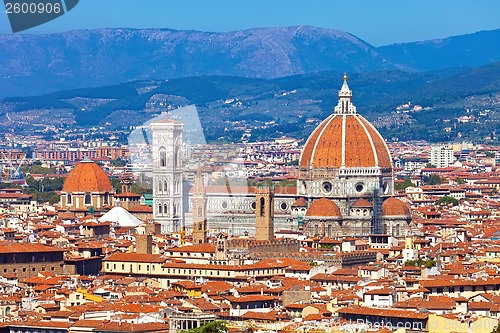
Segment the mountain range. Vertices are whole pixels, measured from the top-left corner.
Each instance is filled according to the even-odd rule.
[[[42,35],[0,34],[0,97],[36,95],[67,89],[104,86],[137,80],[166,79],[212,75],[270,79],[295,75],[328,71],[360,73],[401,70],[407,72],[425,71],[459,67],[477,67],[500,61],[500,49],[497,45],[500,38],[500,29],[436,40],[375,47],[353,35],[346,32],[307,26],[280,28],[263,28],[221,33],[164,29],[112,29],[82,30]]]

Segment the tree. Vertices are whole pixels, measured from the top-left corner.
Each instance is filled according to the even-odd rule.
[[[59,203],[60,197],[58,194],[54,193],[50,198],[49,200],[49,204],[53,205],[57,203],[58,201]]]
[[[225,321],[217,320],[205,324],[199,327],[185,331],[180,331],[183,333],[227,333],[227,322]]]
[[[444,180],[438,175],[436,174],[434,174],[429,177],[429,179],[424,183],[427,185],[437,185],[442,184]]]
[[[436,201],[435,204],[441,206],[447,206],[451,204],[452,206],[456,206],[459,203],[457,199],[450,196],[443,196]]]
[[[116,178],[110,178],[110,182],[116,193],[121,193],[121,183],[120,179]]]
[[[414,186],[410,178],[406,178],[403,183],[396,183],[395,186],[395,190],[399,191],[402,190],[406,189],[407,187]]]
[[[152,189],[141,186],[141,184],[133,183],[131,189],[132,193],[141,194],[141,195],[143,194],[152,193]]]
[[[113,166],[118,167],[122,167],[126,166],[127,162],[125,160],[121,159],[112,159],[114,160],[110,160],[110,162]]]
[[[436,261],[431,259],[426,260],[422,259],[417,259],[419,260],[408,260],[404,262],[404,266],[413,266],[420,267],[425,266],[423,267],[430,268],[436,266]]]

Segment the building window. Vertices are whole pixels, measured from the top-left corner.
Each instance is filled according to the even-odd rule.
[[[71,194],[67,194],[67,205],[72,205],[72,196]]]
[[[166,151],[164,149],[160,149],[160,167],[166,167]]]
[[[107,191],[104,195],[104,203],[105,205],[109,205],[109,194]]]
[[[260,216],[264,216],[265,212],[265,198],[261,197],[259,201],[260,201]]]
[[[179,162],[180,158],[179,149],[178,147],[175,148],[174,157],[174,165],[175,167],[179,166]]]
[[[325,194],[329,194],[332,190],[333,186],[332,187],[332,183],[327,181],[322,184],[323,190],[323,191]]]
[[[86,195],[85,193],[84,200],[84,204],[86,205],[90,205],[91,203],[91,195],[87,193]]]

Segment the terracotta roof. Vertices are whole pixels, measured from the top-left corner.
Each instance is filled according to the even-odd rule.
[[[63,252],[64,249],[59,248],[36,243],[21,243],[14,242],[0,245],[0,253],[19,253],[40,252]]]
[[[105,261],[109,261],[130,262],[134,262],[157,263],[163,263],[168,259],[164,256],[159,254],[154,254],[132,253],[123,253],[119,252],[109,256]]]
[[[307,207],[307,202],[304,197],[301,197],[295,201],[292,205],[292,207]]]
[[[140,198],[141,196],[140,194],[129,192],[125,192],[117,194],[116,193],[115,197],[125,197],[123,198],[133,197]]]
[[[325,198],[321,198],[314,201],[311,205],[306,212],[306,216],[313,217],[321,217],[325,216],[336,217],[340,217],[342,216],[341,212],[339,208],[332,200]]]
[[[190,253],[215,253],[215,245],[208,243],[203,243],[205,244],[187,245],[185,246],[168,248],[167,251],[177,253],[183,252]]]
[[[371,316],[401,318],[424,319],[428,319],[428,313],[420,313],[412,311],[391,309],[385,308],[384,309],[356,306],[340,308],[337,312],[343,314],[349,314]]]
[[[365,199],[363,198],[361,198],[357,200],[351,205],[351,207],[356,208],[372,208],[373,206],[372,204]]]
[[[400,200],[393,197],[390,197],[383,202],[382,207],[382,215],[387,216],[411,216],[411,213],[408,207],[408,205]]]
[[[95,163],[89,160],[84,160],[75,166],[70,172],[64,183],[62,192],[71,192],[69,193],[78,192],[113,192],[113,189],[106,173]]]
[[[131,213],[152,213],[153,211],[153,210],[152,206],[146,205],[137,205],[129,208],[128,211]]]
[[[370,167],[393,168],[389,151],[381,136],[373,126],[359,114],[349,114],[345,115],[333,114],[327,118],[316,128],[308,139],[302,153],[299,164],[301,168],[317,169],[347,167]]]
[[[273,296],[261,295],[245,295],[237,297],[233,296],[225,296],[225,297],[229,302],[234,303],[241,303],[256,302],[273,301],[277,299]]]

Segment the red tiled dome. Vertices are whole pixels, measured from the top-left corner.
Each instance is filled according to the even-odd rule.
[[[336,114],[334,113],[324,120],[313,132],[308,139],[302,153],[299,164],[301,168],[317,169],[347,167],[369,167],[392,168],[391,158],[387,147],[384,141],[376,129],[364,118],[358,114]]]
[[[338,206],[332,200],[325,198],[320,198],[322,199],[315,200],[306,211],[306,216],[311,217],[326,217],[324,216],[333,217],[341,217],[342,215],[340,210]]]
[[[387,216],[411,216],[411,213],[407,204],[400,200],[393,197],[390,197],[383,202],[382,207],[382,215]]]
[[[82,192],[98,192],[102,193],[107,192],[113,192],[113,189],[106,173],[95,163],[89,160],[84,160],[78,164],[71,170],[64,183],[62,191],[71,193]]]
[[[352,93],[347,83],[347,75],[344,75],[344,82],[341,89],[338,93],[339,101],[332,114],[328,117],[315,129],[306,142],[300,160],[300,168],[313,169],[327,169],[344,167],[349,168],[378,167],[385,169],[392,168],[390,153],[383,139],[378,132],[367,120],[357,113],[356,108],[352,102]]]

